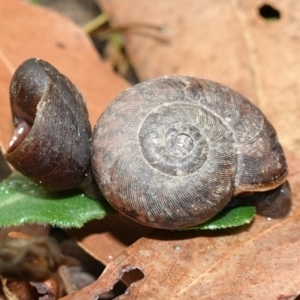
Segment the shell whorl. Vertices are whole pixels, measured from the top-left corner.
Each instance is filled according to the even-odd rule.
[[[77,187],[85,180],[90,169],[90,149],[91,129],[88,119],[88,115],[84,99],[76,87],[72,84],[68,78],[61,74],[51,65],[45,61],[33,58],[26,61],[17,69],[11,82],[10,93],[12,111],[16,127],[15,134],[6,158],[15,168],[33,181],[52,191],[65,190]],[[18,135],[18,132],[24,132],[27,134]]]
[[[259,110],[243,97],[227,88],[214,82],[186,76],[166,77],[149,81],[130,88],[117,97],[99,118],[93,134],[92,157],[92,165],[96,180],[108,201],[122,213],[145,225],[162,228],[178,228],[197,224],[208,220],[223,208],[230,200],[232,196],[255,187],[262,190],[270,185],[269,176],[278,176],[278,186],[286,175],[286,167],[279,172],[286,165],[282,150],[276,138],[275,132]],[[265,158],[268,163],[262,163]],[[254,150],[254,143],[258,144]]]

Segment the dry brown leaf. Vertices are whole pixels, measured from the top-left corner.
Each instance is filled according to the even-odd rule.
[[[298,254],[300,249],[299,230],[300,215],[299,200],[299,178],[300,163],[297,151],[297,141],[299,134],[297,130],[299,107],[297,96],[299,89],[294,82],[294,78],[298,78],[299,73],[298,42],[299,35],[293,28],[300,22],[295,9],[296,1],[283,1],[278,8],[281,12],[281,22],[268,23],[259,16],[257,11],[262,2],[230,1],[223,2],[211,1],[175,1],[171,3],[158,1],[144,2],[131,0],[121,1],[115,0],[109,1],[101,0],[102,5],[111,17],[113,26],[120,27],[136,23],[147,23],[166,26],[169,31],[165,34],[170,43],[164,44],[158,40],[131,30],[125,31],[127,40],[127,49],[138,72],[143,79],[169,74],[182,73],[210,78],[228,85],[238,90],[259,105],[275,126],[286,149],[292,150],[294,155],[287,150],[294,204],[290,217],[283,220],[269,220],[257,216],[253,225],[236,230],[202,233],[156,231],[147,238],[143,238],[125,250],[108,266],[98,282],[72,296],[64,299],[91,299],[109,290],[122,277],[123,273],[137,267],[145,274],[145,278],[130,287],[127,294],[118,299],[190,299],[293,299],[299,294],[300,288],[299,276],[300,262]],[[282,55],[287,49],[291,55]],[[289,128],[293,128],[292,134]]]
[[[274,125],[284,146],[295,153],[300,153],[299,131],[289,129],[299,128],[300,106],[299,98],[300,86],[297,81],[300,76],[300,45],[299,41],[300,37],[300,2],[296,0],[271,1],[267,2],[280,12],[281,16],[278,21],[268,21],[259,15],[259,9],[265,2],[258,0],[251,1],[241,0],[214,1],[208,0],[200,1],[196,0],[152,1],[126,0],[99,0],[97,1],[109,16],[114,27],[119,28],[126,28],[122,32],[126,39],[126,50],[135,69],[142,80],[166,75],[179,74],[193,75],[214,80],[229,86],[238,91],[260,107]],[[141,24],[150,24],[165,27],[161,32],[146,29]],[[165,39],[165,43],[155,37]],[[131,24],[135,24],[133,31]]]
[[[8,97],[10,80],[16,68],[26,59],[32,57],[38,57],[46,60],[53,64],[61,72],[69,77],[79,88],[86,99],[92,125],[95,125],[96,120],[107,105],[116,95],[128,86],[125,81],[113,73],[111,69],[103,62],[94,48],[90,40],[81,29],[66,18],[42,7],[29,5],[19,1],[11,0],[9,1],[0,1],[0,28],[2,29],[0,39],[0,102],[1,106],[0,115],[0,147],[6,148],[12,135],[13,129]],[[37,234],[35,225],[27,227],[31,234]],[[113,246],[115,239],[110,240],[107,236],[104,241]],[[6,236],[8,231],[13,229],[9,229],[1,232],[2,236]],[[103,257],[110,255],[103,252]],[[101,236],[97,239],[101,244]]]
[[[0,116],[0,145],[6,149],[13,131],[8,97],[10,80],[16,68],[25,60],[32,57],[38,57],[44,59],[54,65],[62,73],[70,78],[72,82],[77,85],[83,94],[86,100],[92,125],[94,125],[100,114],[107,105],[114,97],[128,86],[125,81],[113,73],[111,69],[103,62],[94,48],[90,40],[83,31],[70,20],[54,12],[39,6],[34,6],[15,0],[0,1],[0,26],[1,30],[0,41],[0,101],[1,105]]]
[[[153,228],[143,226],[119,214],[113,214],[101,220],[95,220],[88,223],[81,229],[72,229],[68,231],[71,235],[83,249],[93,257],[101,262],[105,266],[115,259],[122,251],[144,236],[146,236],[153,231]],[[136,280],[137,273],[132,272],[127,274],[122,278],[122,282],[128,286]]]
[[[115,259],[124,249],[132,244],[137,240],[153,231],[153,229],[148,227],[143,226],[119,214],[113,214],[101,220],[95,220],[88,223],[81,229],[72,229],[68,231],[78,241],[79,245],[89,253],[96,259],[106,265]]]
[[[64,293],[64,289],[62,285],[62,282],[58,275],[57,275],[43,282],[32,282],[30,283],[36,290],[39,294],[40,297],[38,299],[40,300],[42,294],[42,300],[55,300],[61,297]]]
[[[300,194],[299,181],[300,161],[289,155],[289,163],[292,167],[290,179],[290,183],[294,187],[293,194],[294,204],[290,216],[281,220],[270,220],[266,218],[257,216],[255,220],[251,225],[235,229],[211,232],[176,232],[157,230],[147,237],[141,239],[125,250],[113,261],[109,264],[97,282],[72,295],[62,298],[66,300],[93,299],[113,288],[114,284],[120,280],[124,273],[136,268],[141,270],[145,276],[142,280],[133,283],[124,295],[117,299],[225,299],[286,299],[292,299],[300,294],[300,279],[298,275],[300,268],[300,241],[299,237],[300,219]]]
[[[1,281],[3,292],[6,298],[4,299],[9,300],[21,300],[19,299],[25,300],[29,300],[38,299],[38,294],[37,290],[33,287],[31,286],[29,282],[10,280],[2,278],[1,277]]]

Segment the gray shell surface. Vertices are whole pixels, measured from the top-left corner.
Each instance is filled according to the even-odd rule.
[[[101,115],[94,129],[92,147],[92,165],[96,180],[105,197],[117,210],[138,222],[148,226],[173,229],[198,224],[206,221],[223,209],[233,196],[244,192],[263,191],[275,188],[284,182],[287,174],[287,166],[283,151],[277,139],[275,131],[260,110],[239,94],[215,82],[186,76],[175,76],[151,80],[129,88],[117,97]]]

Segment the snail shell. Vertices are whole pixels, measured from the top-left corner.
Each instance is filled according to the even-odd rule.
[[[93,132],[92,151],[92,165],[95,178],[107,200],[121,213],[145,225],[161,228],[177,228],[199,224],[211,218],[225,207],[232,197],[245,192],[266,191],[278,187],[286,180],[287,166],[283,151],[279,143],[274,129],[261,112],[245,98],[226,87],[211,81],[185,76],[160,78],[139,84],[121,93],[109,106],[100,117]]]
[[[10,98],[13,118],[16,129],[6,156],[7,160],[19,171],[35,182],[50,190],[66,190],[79,186],[87,176],[90,171],[90,156],[91,130],[84,100],[77,88],[70,82],[68,78],[58,72],[55,68],[45,61],[37,59],[29,59],[18,68],[12,79],[10,90]]]
[[[269,218],[276,219],[286,217],[289,213],[292,204],[291,199],[291,189],[287,180],[282,185],[274,189],[268,191],[262,192],[258,192],[246,194],[241,194],[234,198],[229,202],[228,207],[247,205],[255,206],[256,212],[258,214]]]
[[[283,151],[279,143],[274,129],[259,110],[242,96],[226,87],[211,81],[185,76],[160,78],[139,84],[125,91],[114,100],[100,117],[94,130],[91,144],[91,132],[85,102],[77,88],[62,74],[47,62],[37,59],[29,59],[18,68],[11,82],[10,95],[13,118],[16,129],[6,156],[7,160],[22,173],[49,190],[65,190],[80,186],[91,198],[101,198],[98,185],[106,198],[118,211],[138,222],[151,227],[174,229],[198,224],[206,221],[223,209],[233,197],[243,193],[263,192],[279,188],[285,182],[287,174],[287,166]],[[94,179],[93,172],[98,186],[94,186]]]

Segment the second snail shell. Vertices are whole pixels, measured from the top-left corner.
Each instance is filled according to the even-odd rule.
[[[195,225],[204,222],[222,210],[232,197],[245,192],[264,191],[275,188],[286,180],[287,167],[284,155],[273,128],[260,111],[244,97],[228,88],[212,81],[186,76],[175,76],[151,80],[135,86],[120,94],[101,115],[93,132],[92,151],[92,164],[94,175],[106,199],[120,212],[145,225],[161,228],[175,228]]]

